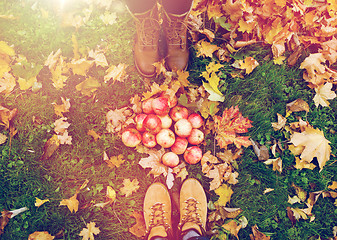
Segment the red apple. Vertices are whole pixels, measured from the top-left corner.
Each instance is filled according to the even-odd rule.
[[[162,128],[162,124],[160,119],[157,115],[153,114],[150,114],[146,116],[146,117],[143,121],[143,125],[145,129],[145,130],[153,134],[157,134],[161,129]]]
[[[179,159],[178,155],[172,152],[169,152],[165,153],[162,157],[162,163],[167,166],[170,167],[176,167],[179,163]]]
[[[153,113],[152,104],[153,98],[149,98],[149,99],[143,101],[142,104],[142,108],[144,113],[148,114]]]
[[[144,119],[147,117],[147,114],[145,114],[141,113],[141,114],[136,115],[135,119],[136,125],[136,129],[141,132],[144,132],[145,130],[145,128],[143,124]]]
[[[159,133],[156,136],[156,140],[159,145],[165,148],[169,148],[170,147],[174,144],[175,140],[175,135],[172,130],[168,129],[161,129]]]
[[[157,144],[156,140],[156,136],[153,134],[148,132],[144,132],[142,136],[142,142],[144,146],[151,148],[155,147]]]
[[[177,105],[178,101],[178,97],[177,99],[176,95],[171,96],[166,92],[165,91],[161,93],[161,97],[165,97],[169,99],[168,100],[169,108],[172,108]]]
[[[186,107],[182,106],[176,106],[172,108],[170,112],[170,117],[171,117],[173,121],[177,121],[181,119],[187,119],[188,117],[188,109]]]
[[[197,145],[201,143],[204,139],[204,134],[201,130],[194,128],[193,128],[190,135],[189,135],[187,139],[189,143],[193,145]]]
[[[181,137],[187,137],[191,134],[192,128],[192,126],[190,122],[186,119],[181,119],[177,121],[174,126],[174,130],[177,135]]]
[[[188,140],[186,138],[176,137],[175,143],[171,146],[171,151],[177,154],[183,154],[187,148],[188,144]]]
[[[140,132],[133,128],[128,128],[124,130],[122,134],[122,141],[126,146],[130,147],[134,147],[138,145],[141,141],[142,138]]]
[[[184,158],[187,163],[191,164],[195,164],[199,162],[201,160],[202,156],[202,150],[200,148],[196,146],[192,146],[187,148],[184,154]]]
[[[160,115],[158,116],[163,116],[168,114],[170,110],[168,102],[168,98],[164,97],[159,97],[152,100],[152,108],[155,114]]]
[[[159,117],[161,120],[162,124],[162,128],[170,128],[172,124],[172,120],[169,116],[168,114],[164,116],[159,116]]]
[[[193,128],[200,128],[203,124],[203,118],[197,113],[192,113],[192,114],[188,116],[188,119],[191,123]]]

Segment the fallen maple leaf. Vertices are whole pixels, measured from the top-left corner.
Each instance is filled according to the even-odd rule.
[[[285,125],[287,120],[286,118],[281,115],[282,114],[277,113],[278,121],[275,123],[271,123],[274,130],[275,131],[282,129]]]
[[[61,98],[62,104],[59,105],[54,102],[52,103],[54,107],[54,111],[57,116],[63,117],[63,113],[69,112],[70,106],[71,106],[70,103],[70,99],[64,99],[62,96]]]
[[[3,93],[7,95],[7,94],[11,93],[16,85],[16,82],[14,76],[7,72],[4,72],[1,77],[0,80],[0,93]]]
[[[97,67],[98,66],[107,67],[108,65],[108,63],[104,54],[101,50],[90,50],[88,54],[88,57],[94,59],[94,61]]]
[[[10,218],[11,218],[12,214],[12,212],[5,210],[1,212],[0,223],[0,235],[4,233],[4,229],[5,227],[8,223]]]
[[[215,203],[215,205],[222,206],[226,206],[227,203],[230,202],[231,196],[233,193],[232,189],[226,184],[222,184],[220,187],[214,190],[215,192],[219,197],[219,198]]]
[[[122,159],[124,158],[123,154],[119,154],[118,156],[112,156],[109,158],[106,153],[105,150],[103,154],[103,159],[108,165],[108,167],[112,168],[112,169],[116,167],[116,168],[120,167],[120,165],[126,160]]]
[[[130,179],[124,179],[123,181],[123,185],[124,185],[120,190],[121,193],[126,197],[130,196],[133,192],[137,191],[139,187],[139,183],[137,179],[133,179],[131,182]]]
[[[70,211],[71,212],[75,212],[75,214],[78,210],[79,200],[78,202],[77,197],[78,193],[76,192],[73,196],[68,199],[62,199],[61,203],[60,201],[60,206],[65,206],[63,205],[67,206]]]
[[[201,103],[199,109],[200,112],[203,118],[206,119],[210,116],[215,116],[215,115],[220,109],[218,108],[219,102],[215,101],[211,101],[207,99],[200,99]]]
[[[70,125],[67,121],[67,118],[65,117],[64,117],[57,119],[54,123],[54,129],[55,133],[59,134],[63,134],[67,129]]]
[[[308,163],[307,161],[303,160],[302,161],[299,157],[295,157],[296,164],[293,166],[297,169],[302,170],[304,168],[310,169],[313,170],[316,166],[312,163]],[[302,151],[299,153],[300,154]],[[293,151],[292,153],[294,154]]]
[[[155,82],[150,86],[151,90],[143,93],[143,96],[142,101],[143,101],[150,98],[151,97],[157,94],[167,90],[168,88],[169,87],[165,84],[160,85]]]
[[[7,136],[1,133],[0,134],[0,145],[6,142],[7,138]]]
[[[130,98],[130,104],[133,106],[131,107],[132,109],[136,114],[141,113],[142,113],[142,105],[141,98],[137,93],[135,96]]]
[[[329,189],[336,190],[337,188],[337,181],[333,181],[331,185],[328,186]]]
[[[273,171],[277,171],[281,173],[282,173],[282,160],[279,156],[279,158],[273,159],[269,159],[264,162],[264,164],[268,165],[272,164],[273,166]]]
[[[270,236],[267,236],[259,231],[257,225],[254,225],[252,228],[252,232],[254,233],[249,235],[251,240],[269,240],[270,238]]]
[[[145,236],[146,232],[146,227],[144,218],[143,213],[143,212],[138,211],[134,211],[130,216],[135,218],[136,219],[136,223],[130,229],[129,227],[129,232],[133,234],[139,238]]]
[[[286,105],[286,117],[288,117],[292,112],[296,112],[303,111],[309,112],[310,110],[308,103],[301,99],[297,99],[287,104]]]
[[[179,82],[183,87],[187,87],[189,84],[189,79],[188,81],[189,73],[190,72],[186,71],[178,70],[177,73],[178,77],[177,78]]]
[[[223,112],[222,117],[218,116],[214,116],[215,130],[217,134],[215,138],[217,140],[219,147],[227,149],[228,144],[234,143],[237,148],[241,148],[243,146],[247,147],[251,145],[248,135],[244,137],[237,134],[248,132],[248,128],[252,127],[251,122],[248,118],[244,118],[240,112],[238,106],[234,108],[233,106],[229,109],[226,108]]]
[[[151,171],[148,173],[154,175],[154,177],[157,177],[162,174],[166,177],[168,172],[168,167],[163,164],[162,163],[161,158],[164,153],[165,153],[165,149],[163,148],[159,149],[161,150],[146,149],[145,153],[149,154],[149,156],[147,157],[141,158],[141,161],[140,159],[139,164],[144,168],[151,168]]]
[[[119,63],[117,66],[113,65],[108,69],[106,71],[107,74],[104,77],[104,81],[107,82],[113,79],[113,83],[115,83],[115,81],[124,82],[124,81],[127,77],[126,71],[125,70],[129,66],[123,63]]]
[[[122,129],[122,125],[126,122],[127,117],[129,117],[131,113],[131,112],[128,107],[124,107],[124,108],[112,110],[108,111],[106,115],[106,119],[108,123],[106,128],[108,132],[114,133],[118,132]]]
[[[241,224],[237,224],[237,222],[233,220],[232,220],[227,223],[222,225],[222,228],[226,229],[228,231],[238,239],[240,238],[238,238],[238,234],[239,230],[243,227],[242,226]]]
[[[89,222],[91,223],[87,223],[86,226],[88,228],[83,228],[81,232],[80,231],[79,236],[81,236],[83,237],[82,240],[94,240],[94,235],[98,235],[100,232],[99,228],[95,226],[97,224],[94,222]]]
[[[90,76],[87,79],[80,83],[76,85],[76,90],[81,92],[82,94],[90,97],[101,85],[98,80]]]
[[[336,93],[335,92],[331,90],[332,86],[332,83],[328,82],[324,85],[318,86],[319,87],[315,88],[316,95],[314,96],[313,100],[315,103],[316,107],[318,107],[320,105],[324,107],[329,106],[329,104],[328,100],[334,99],[336,97]]]
[[[201,56],[205,57],[209,57],[212,58],[213,53],[219,49],[221,48],[216,45],[212,44],[204,40],[200,40],[196,45],[197,51],[197,57]]]
[[[302,160],[306,161],[308,164],[312,161],[314,157],[316,157],[320,167],[320,171],[322,170],[325,164],[330,158],[331,148],[329,144],[330,142],[324,137],[324,133],[318,129],[316,129],[309,127],[303,132],[299,133],[295,132],[291,137],[290,142],[293,143],[297,147],[303,147],[303,150],[300,156]]]
[[[54,134],[50,139],[48,139],[44,146],[44,149],[43,154],[40,159],[41,160],[45,160],[49,158],[58,148],[60,144],[60,140],[58,139],[58,135]]]
[[[60,142],[60,144],[66,144],[71,145],[72,143],[72,136],[70,136],[68,135],[68,131],[66,130],[61,134],[63,135],[57,135],[58,138]]]
[[[300,68],[301,69],[306,69],[309,76],[309,78],[313,78],[316,74],[317,73],[323,74],[325,70],[325,66],[322,63],[326,61],[325,57],[324,57],[323,53],[313,53],[315,54],[311,54],[301,63]]]
[[[6,129],[9,128],[10,122],[17,114],[18,110],[15,108],[11,110],[4,107],[0,105],[0,125],[6,126],[5,127]]]
[[[28,236],[28,240],[53,240],[55,237],[50,234],[46,231],[35,231],[35,232],[31,234]]]
[[[246,70],[246,74],[250,74],[259,64],[253,57],[247,57],[243,60],[237,60],[233,63],[232,67],[233,66],[240,69]]]
[[[72,61],[68,65],[71,70],[72,68],[73,74],[84,76],[88,75],[87,74],[87,73],[92,66],[94,62],[92,61],[90,61],[84,58],[83,58],[76,60],[77,59],[72,59]]]

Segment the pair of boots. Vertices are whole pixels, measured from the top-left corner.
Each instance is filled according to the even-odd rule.
[[[137,69],[142,76],[150,78],[156,75],[156,68],[153,64],[161,61],[161,58],[159,48],[159,40],[161,32],[161,26],[159,16],[159,11],[156,3],[151,9],[143,13],[132,13],[135,19],[137,34],[134,47],[134,58]],[[187,45],[187,25],[186,20],[190,11],[180,14],[175,14],[167,13],[164,9],[163,14],[163,28],[166,40],[167,52],[165,59],[165,66],[168,71],[173,71],[184,70],[187,68],[189,56],[189,51]]]
[[[207,216],[207,200],[206,195],[202,186],[196,179],[191,178],[184,181],[180,191],[180,221],[178,226],[180,238],[181,240],[186,233],[197,236],[201,236],[205,235],[205,228]],[[144,216],[147,232],[146,240],[161,239],[175,239],[173,235],[171,220],[171,201],[169,193],[165,185],[158,182],[152,184],[147,190],[144,201]],[[203,237],[198,237],[194,239],[206,239]]]

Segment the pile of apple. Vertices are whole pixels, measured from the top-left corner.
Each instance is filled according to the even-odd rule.
[[[122,133],[122,142],[129,147],[134,147],[141,143],[148,148],[153,148],[158,145],[168,150],[166,152],[162,157],[162,163],[167,166],[174,167],[179,164],[179,155],[183,155],[184,160],[190,164],[196,164],[202,159],[202,151],[197,145],[201,143],[204,139],[204,133],[199,129],[203,124],[203,118],[197,113],[189,114],[189,110],[183,106],[177,105],[177,97],[171,98],[168,97],[164,91],[159,97],[152,97],[142,102],[142,113],[137,114],[134,119],[135,121],[135,127],[127,127]]]

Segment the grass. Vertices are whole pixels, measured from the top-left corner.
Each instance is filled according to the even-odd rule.
[[[117,12],[117,23],[105,26],[99,18],[104,11],[100,8],[94,9],[88,23],[78,29],[61,26],[62,18],[48,0],[39,0],[33,8],[34,1],[26,1],[4,1],[0,3],[0,14],[13,14],[17,19],[0,19],[0,39],[14,45],[15,51],[27,57],[27,64],[21,69],[12,69],[18,74],[33,74],[39,72],[38,79],[44,85],[39,92],[22,91],[17,88],[8,96],[0,95],[0,105],[19,110],[12,124],[19,130],[9,146],[8,141],[0,146],[0,209],[12,210],[26,206],[29,210],[11,219],[0,239],[27,239],[28,235],[36,231],[47,231],[59,239],[81,239],[78,235],[88,222],[94,221],[101,231],[94,239],[138,239],[127,230],[136,222],[130,215],[134,211],[141,211],[143,198],[147,187],[154,181],[164,181],[163,177],[155,180],[137,164],[142,155],[124,146],[119,138],[107,133],[105,115],[108,110],[122,107],[128,104],[130,97],[145,90],[143,81],[134,68],[131,48],[134,34],[133,21],[127,12]],[[327,239],[333,237],[332,228],[337,222],[337,210],[332,198],[319,198],[313,209],[316,218],[312,223],[307,220],[299,220],[293,226],[287,215],[288,195],[294,196],[293,183],[308,192],[327,190],[327,186],[337,179],[336,154],[337,138],[334,133],[337,129],[337,121],[336,117],[337,103],[336,99],[330,101],[330,107],[316,108],[313,101],[314,91],[306,86],[298,66],[275,65],[271,59],[270,46],[253,45],[242,49],[232,57],[239,60],[246,56],[252,56],[261,63],[253,72],[244,78],[232,77],[231,63],[223,63],[223,75],[226,80],[226,87],[222,88],[226,101],[219,106],[221,110],[237,104],[243,115],[253,121],[253,128],[248,132],[252,139],[268,147],[272,145],[274,140],[280,141],[285,149],[280,155],[283,162],[283,170],[280,174],[258,160],[252,148],[247,148],[242,158],[238,160],[239,183],[232,187],[234,192],[229,205],[233,207],[239,207],[244,211],[240,214],[248,219],[248,227],[240,230],[239,239],[249,239],[251,227],[257,224],[260,230],[277,239]],[[51,76],[43,65],[49,53],[61,48],[64,56],[71,58],[73,54],[72,35],[77,38],[80,51],[85,51],[87,47],[93,49],[98,45],[107,49],[107,58],[110,64],[126,63],[132,66],[128,68],[129,78],[123,83],[104,83],[97,91],[95,98],[83,96],[74,87],[84,79],[76,75],[69,79],[65,88],[57,90],[51,84]],[[301,97],[310,104],[310,112],[294,113],[287,118],[289,122],[297,121],[296,116],[300,116],[313,126],[323,131],[332,148],[331,159],[320,173],[317,168],[313,170],[294,170],[295,158],[287,148],[287,133],[280,131],[274,131],[270,124],[277,121],[276,112],[285,115],[286,104]],[[69,133],[73,138],[73,145],[62,145],[48,160],[39,161],[45,143],[52,135],[54,121],[58,118],[54,113],[52,102],[60,102],[60,97],[69,97],[71,101],[70,113],[64,113],[70,124]],[[117,199],[115,203],[102,209],[92,206],[96,203],[105,201],[105,186],[110,186],[116,190],[121,189],[123,178],[138,178],[140,187],[136,194],[126,198],[117,191]],[[200,74],[211,59],[196,58],[194,49],[191,49],[190,82],[200,83]],[[74,195],[76,190],[86,179],[90,180],[88,186],[77,195],[81,206],[77,213],[72,213],[64,206],[59,206],[59,202]],[[104,150],[109,156],[123,154],[125,161],[122,167],[114,169],[107,168],[102,158]],[[200,165],[188,167],[189,176],[198,178],[207,189],[209,180],[201,174]],[[99,67],[92,70],[89,74],[103,81],[104,71]],[[91,128],[103,136],[96,142],[86,134]],[[35,197],[51,200],[38,208],[34,206]],[[72,6],[68,6],[72,11],[81,12],[82,7],[80,2],[75,1]],[[217,196],[212,192],[206,191],[209,199],[215,201]],[[274,188],[272,192],[263,195],[265,188]],[[0,127],[1,132],[8,135],[8,130]],[[40,119],[40,123],[32,122],[34,117]],[[49,12],[46,17],[41,9]],[[226,234],[230,239],[235,237]]]

